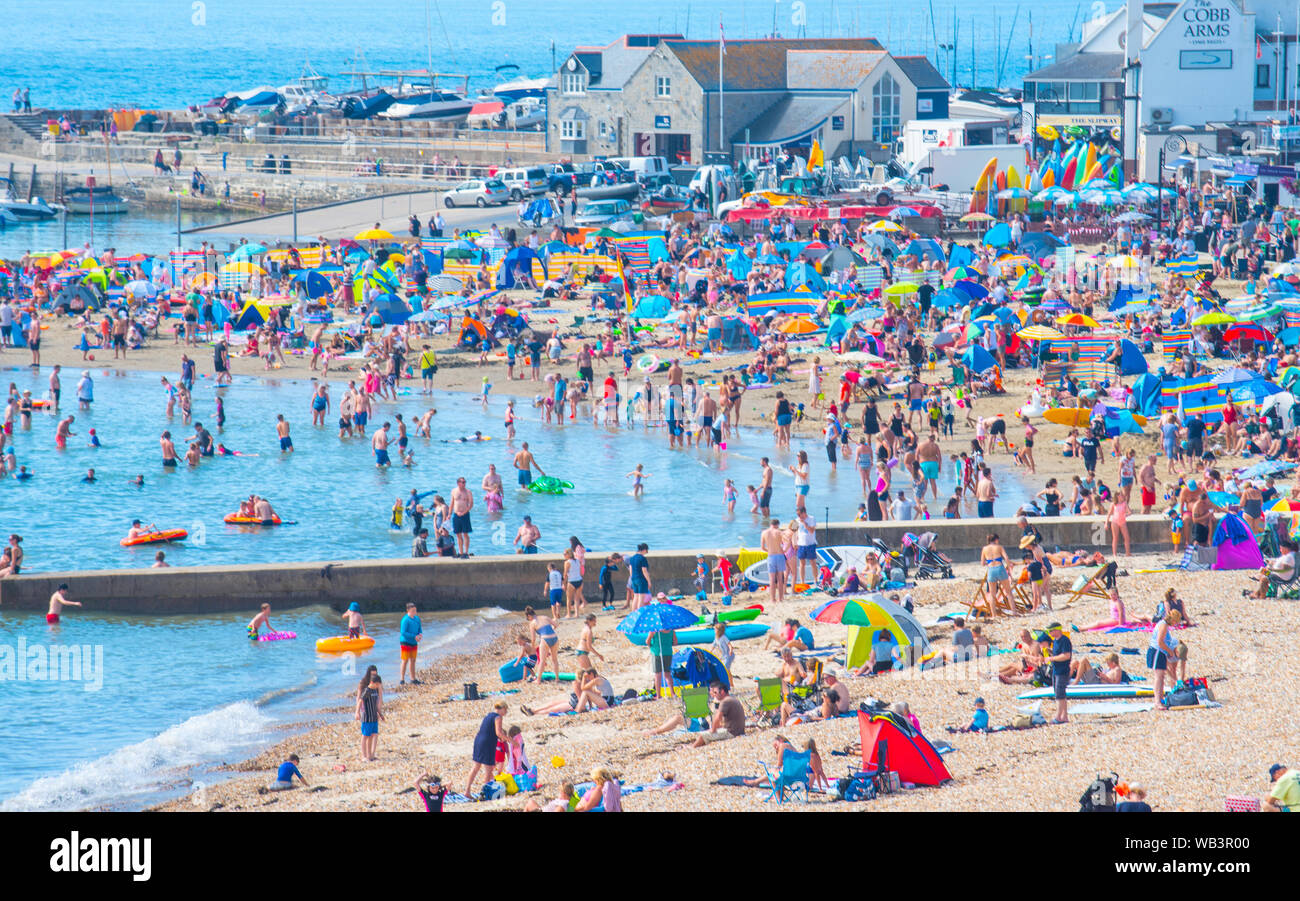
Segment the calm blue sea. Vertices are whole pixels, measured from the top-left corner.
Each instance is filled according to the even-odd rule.
[[[592,0],[390,0],[382,4],[300,0],[44,0],[39,4],[2,0],[0,14],[9,38],[0,57],[0,105],[5,105],[15,86],[30,86],[35,107],[178,107],[198,103],[225,92],[294,81],[307,61],[337,89],[346,89],[349,80],[338,74],[351,68],[424,68],[470,75],[473,92],[502,82],[494,67],[513,62],[526,77],[552,73],[552,42],[556,59],[562,59],[577,45],[604,45],[624,33],[682,33],[693,39],[716,39],[721,20],[729,40],[767,36],[774,28],[784,36],[873,36],[897,54],[926,54],[951,78],[955,56],[957,83],[987,85],[1018,86],[1032,59],[1036,67],[1050,61],[1056,43],[1078,38],[1080,24],[1099,5],[1115,10],[1119,1],[1065,0],[959,0],[839,0],[661,0],[655,4]],[[937,46],[955,43],[955,52]]]

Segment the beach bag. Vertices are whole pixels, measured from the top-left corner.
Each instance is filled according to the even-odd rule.
[[[514,776],[508,773],[503,773],[495,776],[495,781],[503,785],[507,795],[513,795],[518,793],[519,789]]]
[[[1011,728],[1016,729],[1023,729],[1030,728],[1033,724],[1033,718],[1031,714],[1017,713],[1012,717]]]
[[[1165,696],[1165,704],[1169,707],[1199,706],[1199,699],[1196,692],[1192,690],[1183,689],[1169,692]]]
[[[1088,787],[1080,798],[1080,812],[1114,812],[1116,808],[1116,796],[1115,787],[1119,780],[1117,774],[1112,773],[1108,776],[1099,775]]]
[[[480,696],[478,692],[477,683],[472,682],[463,684],[463,692],[464,700],[469,701],[479,700]]]
[[[513,778],[518,791],[534,791],[537,789],[538,777],[538,772],[535,765],[525,773],[516,775]]]
[[[875,800],[876,792],[872,777],[864,773],[856,773],[838,780],[838,787],[840,796],[843,800],[851,802]]]
[[[485,801],[492,801],[504,797],[506,793],[506,786],[500,781],[493,780],[486,783],[483,787],[479,795],[479,799]]]

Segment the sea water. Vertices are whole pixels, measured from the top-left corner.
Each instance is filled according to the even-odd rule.
[[[7,740],[0,744],[0,810],[136,809],[184,794],[206,810],[205,786],[224,776],[212,767],[245,759],[331,709],[326,718],[351,719],[356,686],[369,663],[378,665],[391,699],[397,682],[399,614],[374,614],[365,619],[376,646],[360,654],[316,654],[315,639],[345,633],[340,615],[324,606],[271,613],[276,630],[297,632],[297,639],[255,643],[246,638],[245,625],[252,616],[131,616],[96,613],[92,607],[68,608],[62,624],[49,626],[38,613],[0,613],[0,719],[6,723]],[[454,613],[422,613],[421,664],[447,652],[471,652],[497,633],[506,610],[490,608]],[[82,667],[37,666],[36,660],[66,659],[76,655]],[[25,662],[11,665],[20,650]]]
[[[349,90],[348,69],[425,69],[469,75],[471,95],[518,76],[549,76],[576,46],[604,46],[626,33],[680,33],[693,40],[717,40],[721,23],[729,41],[767,36],[775,29],[784,37],[875,37],[893,54],[927,54],[945,76],[962,84],[995,85],[1000,65],[1001,85],[1018,87],[1025,72],[1051,62],[1055,44],[1079,39],[1079,27],[1101,6],[1113,12],[1119,0],[984,0],[939,0],[929,5],[906,0],[815,0],[774,4],[769,0],[664,0],[654,4],[591,0],[390,0],[379,14],[360,2],[322,3],[315,0],[113,0],[43,0],[36,15],[30,4],[0,0],[0,18],[12,33],[0,65],[0,108],[8,109],[14,87],[30,87],[34,107],[175,109],[201,103],[226,92],[293,83],[306,63],[330,79],[332,92]],[[495,71],[502,64],[517,64],[519,71]],[[955,42],[956,51],[939,49]]]
[[[750,509],[746,486],[760,484],[762,455],[775,469],[772,514],[789,520],[796,506],[791,466],[799,449],[809,454],[812,480],[805,506],[818,521],[850,522],[862,500],[860,479],[850,460],[831,474],[822,441],[795,438],[791,451],[773,449],[770,428],[746,427],[722,451],[699,448],[669,450],[664,426],[594,427],[587,418],[546,426],[528,396],[516,400],[518,438],[510,442],[503,433],[504,398],[491,396],[487,407],[464,394],[439,391],[429,398],[408,387],[396,402],[377,402],[368,433],[389,420],[391,467],[378,469],[367,438],[338,438],[337,405],[347,385],[346,375],[329,377],[332,408],[323,427],[311,426],[311,379],[237,377],[232,387],[215,390],[210,376],[195,382],[193,417],[211,431],[216,442],[247,456],[204,458],[198,467],[163,468],[158,437],[169,429],[181,455],[194,428],[166,415],[160,375],[92,367],[95,400],[90,411],[79,411],[75,396],[81,370],[70,366],[62,372],[62,407],[58,414],[36,411],[30,431],[14,428],[17,461],[35,475],[25,482],[0,478],[0,531],[22,533],[28,571],[140,568],[152,565],[158,546],[120,547],[133,518],[162,529],[186,529],[190,539],[164,547],[168,562],[178,566],[409,557],[412,526],[391,527],[393,505],[414,490],[448,497],[462,475],[475,497],[471,551],[477,556],[514,554],[514,538],[525,514],[541,529],[540,551],[560,554],[574,534],[593,550],[629,552],[644,540],[653,549],[755,546],[764,525]],[[562,497],[519,490],[511,460],[525,440],[544,472],[574,484]],[[222,519],[253,493],[269,498],[280,518],[297,524],[269,528],[225,525]],[[14,384],[39,398],[47,395],[48,365],[37,374],[22,366],[0,371],[0,385]],[[487,514],[480,485],[490,463],[495,465],[504,483],[504,512]],[[998,466],[1001,515],[1010,515],[1027,497],[1006,466]],[[406,469],[398,460],[396,413],[409,424],[415,466]],[[275,427],[277,413],[290,422],[294,453],[280,453]],[[67,414],[75,417],[67,450],[55,449],[56,422]],[[432,438],[414,438],[414,420],[433,406]],[[740,492],[735,515],[727,515],[722,492],[729,477]],[[932,513],[938,515],[952,488],[950,471],[945,469]],[[633,497],[631,473],[639,463],[646,474],[642,497]],[[210,348],[188,348],[202,369],[211,369]],[[218,395],[224,399],[226,425],[217,429],[214,407]],[[895,489],[911,490],[910,480],[895,471]],[[96,428],[102,447],[89,447],[88,429]],[[634,381],[622,389],[625,397],[640,386]],[[489,440],[459,442],[479,432]],[[81,481],[93,466],[97,482]],[[716,374],[697,372],[706,384]],[[143,488],[128,482],[142,474]],[[756,415],[746,408],[741,424]]]
[[[67,217],[66,225],[60,218],[38,221],[14,223],[0,229],[0,259],[17,260],[27,253],[40,253],[63,249],[78,249],[88,244],[95,250],[115,248],[118,256],[125,257],[138,252],[163,255],[177,246],[175,211],[165,207],[146,207],[133,202],[129,213],[109,215],[96,214],[92,225],[89,215],[73,215]],[[220,223],[239,216],[226,211],[198,212],[184,210],[181,217],[181,230]],[[182,246],[197,249],[204,236],[182,236]]]

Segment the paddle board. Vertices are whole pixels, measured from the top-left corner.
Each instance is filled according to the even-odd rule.
[[[864,570],[867,556],[875,557],[881,564],[882,568],[886,568],[887,564],[880,550],[873,546],[832,546],[817,548],[818,567],[825,566],[831,570],[833,578],[838,579],[847,574],[849,566],[855,568],[860,572]],[[759,585],[770,585],[768,574],[766,556],[745,569],[744,574],[745,578]]]
[[[364,636],[356,638],[351,638],[344,636],[336,636],[317,640],[316,647],[317,652],[328,653],[334,653],[355,652],[371,648],[375,643],[374,637]]]
[[[500,667],[498,672],[502,682],[507,683],[522,681],[525,674],[524,665],[512,659]],[[574,681],[577,674],[561,672],[559,677],[561,681]],[[547,681],[555,681],[554,673],[548,670],[541,678]]]
[[[732,641],[761,637],[770,630],[770,626],[756,623],[738,623],[726,626],[726,637]],[[714,631],[711,627],[676,630],[677,641],[678,645],[697,644],[710,644],[714,639]],[[633,633],[626,636],[631,643],[638,645],[646,645],[649,633]]]
[[[706,616],[702,614],[697,620],[697,626],[712,625],[714,617],[721,622],[735,622],[750,621],[757,618],[763,611],[763,607],[759,605],[753,605],[745,608],[712,612]]]
[[[1082,407],[1076,408],[1072,407],[1051,408],[1043,412],[1043,417],[1049,422],[1073,428],[1080,428],[1087,427],[1090,422],[1090,408]]]
[[[1116,685],[1095,684],[1089,685],[1068,685],[1066,691],[1067,699],[1080,699],[1131,698],[1150,697],[1154,694],[1151,685],[1144,683],[1125,683]],[[1020,700],[1034,700],[1051,699],[1055,697],[1053,688],[1045,687],[1026,692],[1016,696]]]

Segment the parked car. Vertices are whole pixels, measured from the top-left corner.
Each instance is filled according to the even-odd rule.
[[[635,221],[635,215],[632,205],[627,199],[591,201],[578,213],[574,223],[580,227],[596,227],[609,226],[618,222],[626,222],[631,223]]]
[[[544,193],[548,190],[548,177],[546,171],[541,167],[529,167],[508,169],[498,172],[496,177],[502,181],[508,189],[510,201],[518,202],[526,196],[531,196]]]
[[[613,184],[629,184],[635,182],[635,174],[613,161],[605,160],[597,160],[576,165],[569,163],[557,163],[551,164],[547,190],[566,195],[576,187],[580,189],[591,187],[594,180],[598,185]]]
[[[509,202],[510,194],[504,183],[498,179],[473,179],[463,182],[448,190],[444,196],[444,205],[448,208],[473,204],[481,208],[490,205],[501,205]]]

